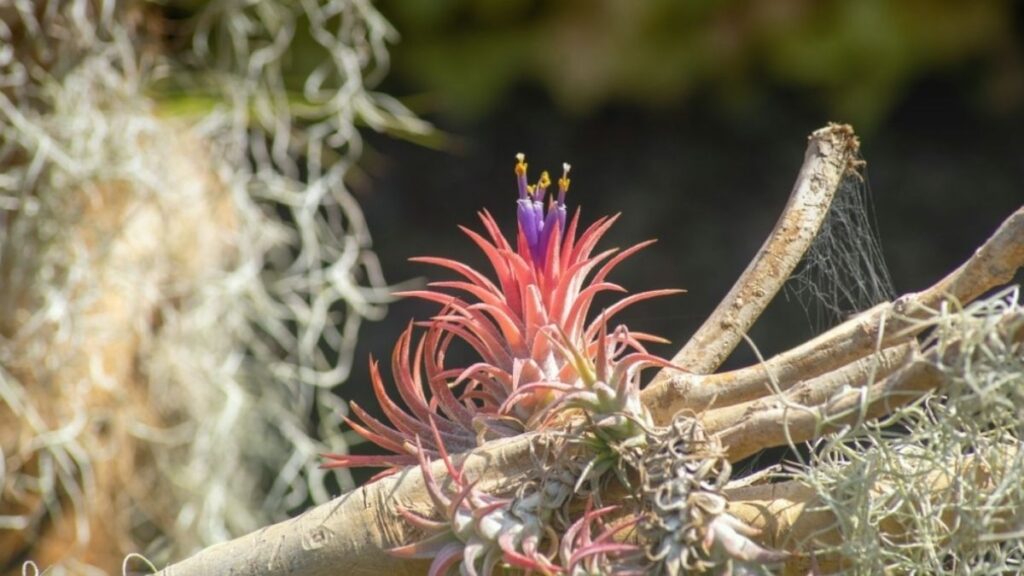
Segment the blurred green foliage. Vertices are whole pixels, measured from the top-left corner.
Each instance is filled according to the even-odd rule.
[[[406,81],[409,89],[425,91],[446,112],[473,117],[490,111],[514,84],[539,82],[565,110],[583,114],[611,100],[658,107],[703,91],[725,106],[738,105],[768,89],[793,90],[838,119],[855,123],[863,130],[882,121],[909,83],[945,67],[978,66],[981,103],[1003,107],[1019,104],[1024,89],[1012,26],[1013,3],[1008,0],[943,1],[939,0],[790,0],[758,1],[702,0],[568,0],[550,3],[536,0],[434,0],[429,2],[384,0],[379,7],[403,35],[392,56],[397,75]]]

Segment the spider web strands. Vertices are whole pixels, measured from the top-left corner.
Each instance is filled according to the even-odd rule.
[[[866,175],[851,170],[844,175],[834,196],[826,217],[801,263],[784,286],[787,298],[792,295],[800,302],[813,328],[817,332],[878,303],[891,300],[896,294],[883,254],[875,223],[871,211],[870,191]],[[862,166],[864,162],[858,159],[855,163]]]
[[[906,294],[890,302],[880,304],[850,319],[803,344],[750,367],[714,375],[677,374],[653,383],[643,391],[642,397],[657,421],[670,418],[680,410],[703,410],[711,406],[720,407],[764,396],[770,391],[772,382],[789,383],[822,375],[872,353],[913,339],[925,326],[916,320],[930,315],[947,301],[969,303],[990,290],[1013,280],[1015,274],[1024,264],[1024,207],[1007,218],[991,237],[963,264],[937,283],[921,292]]]
[[[811,134],[804,161],[788,202],[773,231],[727,295],[687,343],[672,359],[672,363],[696,374],[712,373],[724,362],[786,281],[814,240],[827,215],[833,198],[844,177],[856,167],[855,159],[859,149],[859,143],[850,126],[832,124]],[[672,372],[664,370],[657,375],[649,388],[657,389],[664,386]]]
[[[16,2],[0,7],[0,272],[0,368],[0,417],[31,433],[15,450],[4,442],[3,498],[24,487],[25,503],[0,519],[0,525],[35,528],[57,513],[74,519],[77,542],[90,539],[89,504],[99,493],[94,476],[112,468],[96,463],[111,448],[92,433],[110,423],[154,464],[152,472],[134,474],[121,493],[140,507],[135,527],[161,536],[147,552],[159,563],[286,516],[294,508],[329,499],[329,484],[352,485],[344,472],[334,477],[317,467],[319,453],[346,449],[339,421],[346,407],[329,389],[348,378],[360,323],[383,315],[390,291],[375,259],[360,210],[343,181],[363,146],[355,124],[419,135],[430,129],[391,98],[371,91],[389,64],[386,45],[395,33],[367,1],[252,2],[229,0],[208,3],[187,23],[185,52],[156,53],[144,30],[132,26],[151,5],[129,0],[74,0],[66,2]],[[295,100],[283,64],[298,41],[322,57],[301,84],[302,98]],[[98,404],[54,400],[129,393],[136,384],[147,412],[121,407],[111,413]],[[181,118],[163,82],[192,89],[213,103]],[[108,357],[133,359],[144,378],[128,379],[109,365]],[[81,365],[80,378],[62,380],[60,365]],[[87,218],[115,198],[126,209]],[[56,381],[41,399],[36,382]],[[87,570],[71,558],[60,570]],[[167,228],[167,247],[150,242]],[[141,252],[153,257],[144,267],[134,260]],[[133,337],[139,348],[118,348]]]

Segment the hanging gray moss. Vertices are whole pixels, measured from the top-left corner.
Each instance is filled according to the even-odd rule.
[[[200,10],[182,27],[189,41],[183,51],[167,52],[153,33],[154,7],[143,2],[76,0],[0,7],[0,276],[0,490],[0,567],[23,556],[59,574],[118,570],[125,552],[142,551],[159,563],[285,517],[291,509],[328,500],[327,473],[317,468],[317,453],[345,449],[339,422],[342,402],[331,389],[347,379],[360,323],[383,315],[389,292],[370,249],[370,235],[343,178],[361,149],[356,123],[423,134],[428,128],[394,101],[369,90],[385,71],[391,28],[367,2],[218,2]],[[296,39],[322,63],[308,72],[301,104],[295,103],[283,78]],[[193,86],[206,103],[183,114],[167,85]],[[352,486],[348,476],[337,475],[337,485]]]

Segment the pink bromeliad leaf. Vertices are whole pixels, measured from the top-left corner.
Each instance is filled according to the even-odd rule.
[[[642,550],[640,545],[613,540],[616,535],[634,527],[637,523],[638,519],[621,522],[611,525],[603,525],[603,517],[616,510],[617,506],[610,506],[594,510],[592,506],[592,501],[588,499],[583,516],[571,525],[562,536],[559,548],[559,564],[555,573],[573,576],[580,574],[614,574],[618,576],[639,575],[645,573],[641,562]]]
[[[400,294],[437,303],[442,310],[426,323],[411,324],[398,340],[391,358],[391,371],[397,398],[387,389],[376,361],[371,360],[370,380],[386,421],[377,420],[353,402],[349,424],[359,434],[392,454],[382,455],[326,455],[326,467],[385,467],[384,474],[418,462],[415,438],[420,438],[425,456],[436,459],[442,447],[453,453],[473,448],[486,439],[513,435],[547,425],[554,411],[595,394],[594,383],[600,381],[614,392],[633,385],[638,368],[665,364],[647,353],[641,342],[662,340],[620,328],[609,331],[609,321],[625,308],[648,299],[681,292],[677,290],[653,290],[625,296],[607,306],[596,318],[589,313],[597,295],[626,292],[608,279],[615,266],[654,241],[643,242],[622,251],[611,249],[595,253],[598,243],[619,216],[601,218],[580,233],[579,210],[568,220],[565,199],[569,189],[568,164],[558,182],[557,195],[547,196],[551,180],[545,171],[535,185],[528,184],[526,162],[520,154],[515,169],[519,197],[516,203],[518,229],[514,243],[505,238],[491,214],[481,211],[482,233],[463,228],[464,233],[480,248],[491,268],[489,276],[463,263],[439,257],[420,257],[412,260],[446,268],[458,278],[430,283],[429,288]],[[454,341],[463,341],[478,357],[468,365],[449,366],[446,352]],[[414,347],[413,331],[419,326],[425,329]],[[430,420],[436,423],[439,434],[430,433]]]
[[[434,514],[442,518],[436,519],[402,508],[398,510],[406,521],[427,534],[422,540],[388,550],[389,554],[403,558],[433,559],[429,574],[451,574],[457,566],[460,573],[472,576],[494,574],[499,565],[528,567],[543,574],[557,574],[557,568],[537,550],[537,544],[544,534],[544,528],[534,509],[510,498],[497,497],[481,492],[452,461],[431,418],[432,438],[439,447],[439,459],[443,464],[448,482],[444,484],[436,475],[419,438],[415,439],[417,460],[426,490],[434,505]]]

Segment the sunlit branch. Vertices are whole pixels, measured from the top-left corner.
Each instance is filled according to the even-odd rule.
[[[940,387],[946,381],[940,366],[960,353],[958,344],[941,349],[934,348],[922,354],[917,352],[914,358],[888,377],[861,388],[850,388],[830,394],[828,389],[835,385],[831,378],[823,378],[816,383],[823,390],[808,389],[810,397],[825,399],[818,404],[796,404],[800,397],[789,398],[785,401],[770,401],[764,409],[748,411],[728,411],[728,418],[719,418],[715,420],[717,434],[733,462],[769,447],[808,441],[846,425],[867,421],[882,417]],[[999,321],[1009,329],[1008,340],[1018,342],[1024,337],[1024,318],[1019,314],[1011,314]]]
[[[305,512],[297,517],[206,549],[183,561],[167,567],[157,574],[165,576],[183,576],[215,574],[232,574],[238,576],[271,576],[297,574],[308,576],[331,576],[341,573],[354,576],[385,574],[395,576],[424,574],[429,564],[390,556],[387,550],[414,540],[417,535],[399,512],[400,507],[429,516],[434,509],[425,487],[423,475],[418,466],[411,466],[400,473],[380,479]],[[488,443],[456,460],[464,475],[476,482],[479,490],[499,494],[514,492],[515,488],[538,475],[537,458],[543,458],[545,450],[552,448],[552,435],[525,434],[520,436]],[[437,478],[448,478],[443,461],[436,460],[430,469]]]
[[[781,383],[791,383],[821,375],[870,354],[880,346],[884,348],[912,339],[928,325],[918,321],[932,314],[946,301],[967,304],[992,289],[1009,282],[1024,263],[1024,207],[1007,218],[997,230],[966,262],[933,286],[921,292],[908,294],[888,303],[880,304],[803,344],[752,367],[702,378],[687,374],[668,375],[654,382],[643,391],[643,400],[658,422],[665,422],[681,410],[700,410],[712,405],[725,406],[759,397],[767,393],[771,377]]]
[[[786,281],[812,243],[825,219],[834,196],[842,180],[856,165],[859,143],[850,126],[833,124],[811,134],[803,163],[787,205],[770,235],[738,280],[709,317],[673,359],[673,363],[693,373],[702,374],[713,372],[724,362]],[[669,373],[663,372],[659,378],[666,378]]]
[[[764,397],[732,405],[700,412],[699,418],[709,432],[714,433],[723,430],[752,415],[795,406],[814,406],[825,402],[844,387],[852,389],[860,387],[888,376],[902,366],[912,355],[914,347],[911,343],[905,343],[879,352],[847,365],[832,372],[796,383],[792,382],[780,386],[780,394],[772,394],[770,388],[766,387]]]

